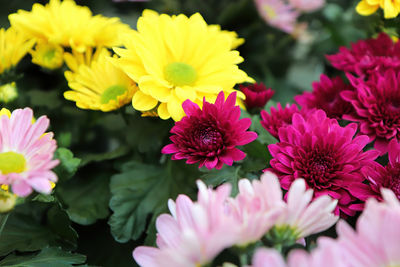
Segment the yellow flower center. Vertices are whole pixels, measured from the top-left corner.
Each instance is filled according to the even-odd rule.
[[[195,69],[191,66],[185,63],[179,62],[173,62],[164,67],[164,71],[165,79],[174,85],[177,86],[191,85],[195,82],[197,78],[197,74]]]
[[[125,93],[127,90],[126,88],[120,85],[114,85],[109,87],[101,94],[100,100],[101,104],[106,104],[110,102],[112,100],[117,100],[118,96],[119,96]]]
[[[263,8],[267,15],[270,19],[274,19],[277,15],[276,11],[268,5],[264,5]]]
[[[4,153],[0,153],[0,170],[2,174],[16,173],[20,173],[24,171],[26,166],[26,161],[24,156],[18,153],[12,152],[2,152]]]

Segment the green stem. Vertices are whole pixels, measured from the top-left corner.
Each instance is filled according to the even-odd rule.
[[[274,247],[278,252],[282,253],[282,243],[278,243],[274,245]]]
[[[8,219],[9,215],[9,213],[5,213],[7,214],[0,214],[0,238],[1,240],[1,235]]]
[[[247,254],[243,253],[241,254],[240,255],[240,262],[241,266],[246,266],[248,265],[248,261]]]

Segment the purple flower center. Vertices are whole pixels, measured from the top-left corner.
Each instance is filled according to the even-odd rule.
[[[383,185],[383,186],[392,190],[399,199],[400,199],[400,164],[398,163],[393,166],[389,165],[386,168],[387,172],[387,176],[388,178],[386,184]]]
[[[222,135],[218,130],[211,126],[207,126],[203,127],[200,127],[196,129],[194,133],[194,137],[196,144],[198,144],[202,151],[203,150],[212,150],[214,151],[223,145],[223,140]]]
[[[320,149],[313,149],[312,151],[308,152],[305,158],[304,178],[308,181],[308,183],[313,185],[318,188],[326,188],[330,187],[329,181],[331,176],[330,174],[334,167],[335,163],[334,159],[329,152],[323,151],[318,150]]]

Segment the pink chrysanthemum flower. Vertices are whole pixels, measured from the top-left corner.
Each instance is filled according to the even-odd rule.
[[[297,24],[297,20],[299,13],[290,5],[281,0],[255,0],[256,5],[259,13],[262,18],[270,25],[287,33],[291,33],[294,31]]]
[[[353,191],[361,187],[367,187],[363,182],[364,178],[361,174],[361,167],[372,163],[379,153],[374,150],[363,152],[363,148],[369,141],[368,136],[362,135],[353,138],[357,130],[356,124],[350,124],[342,128],[335,119],[328,118],[323,110],[317,110],[303,117],[300,113],[294,114],[292,125],[280,128],[279,133],[279,143],[268,145],[269,150],[273,158],[270,162],[273,171],[278,175],[282,188],[287,189],[297,178],[304,178],[308,188],[314,189],[314,196],[328,195],[338,200],[338,205],[334,213],[339,214],[340,210],[342,215],[354,215],[356,211],[362,209],[362,205],[354,203],[358,200],[354,195]]]
[[[361,40],[351,45],[351,49],[342,46],[337,54],[326,56],[327,58],[334,67],[345,72],[351,72],[363,77],[367,76],[372,73],[384,71],[388,69],[400,69],[400,42],[393,42],[389,35],[382,33],[375,39]]]
[[[140,266],[146,267],[159,266],[169,266],[182,267],[199,266],[208,263],[224,249],[231,246],[235,243],[237,236],[237,229],[232,217],[228,216],[226,212],[225,205],[230,193],[231,188],[229,184],[223,184],[215,190],[209,189],[199,180],[197,183],[199,189],[198,198],[198,202],[193,203],[186,195],[179,195],[175,203],[170,199],[169,206],[171,214],[163,214],[158,217],[156,223],[156,227],[158,232],[157,241],[157,248],[141,246],[136,248],[133,253],[134,258]]]
[[[325,111],[328,117],[337,119],[341,119],[344,114],[349,114],[353,112],[353,106],[349,103],[341,98],[340,93],[345,90],[353,90],[353,87],[344,83],[340,77],[336,77],[331,79],[323,73],[320,77],[320,82],[312,82],[313,92],[305,92],[301,95],[296,96],[295,100],[302,108],[302,110],[308,111],[314,109],[321,109]]]
[[[362,168],[362,172],[369,181],[370,188],[371,190],[364,192],[359,193],[364,196],[365,199],[372,195],[373,195],[380,200],[382,199],[380,192],[381,188],[387,188],[392,190],[399,200],[400,198],[400,143],[394,139],[392,139],[389,144],[388,149],[388,156],[389,160],[388,164],[384,167],[378,163],[369,166],[365,166]]]
[[[349,266],[353,267],[400,266],[400,233],[399,229],[400,221],[400,203],[396,196],[389,189],[382,189],[382,194],[384,201],[381,203],[372,198],[367,201],[364,211],[359,218],[356,224],[356,232],[344,221],[340,221],[337,226],[337,230],[339,237],[339,244],[342,249],[343,262],[347,262]]]
[[[289,2],[293,7],[302,12],[312,12],[317,10],[323,7],[325,3],[325,0],[289,0]]]
[[[362,79],[357,79],[349,75],[348,76],[356,90],[349,91],[345,91],[341,93],[342,98],[352,104],[355,109],[355,113],[343,116],[344,119],[360,123],[360,132],[369,136],[371,142],[375,139],[374,147],[381,152],[381,155],[388,151],[388,145],[391,139],[400,140],[400,71],[396,72],[392,70],[388,70],[382,74],[373,74],[367,82]]]
[[[245,94],[246,98],[244,102],[245,102],[245,104],[248,109],[257,108],[263,108],[270,99],[271,99],[275,92],[271,89],[266,87],[263,83],[255,83],[248,86],[241,85],[239,86],[241,91]]]
[[[261,239],[276,222],[278,218],[282,215],[286,206],[282,200],[282,194],[278,179],[273,173],[267,173],[262,176],[260,180],[254,180],[251,182],[247,179],[241,179],[238,184],[239,192],[235,198],[230,200],[227,206],[229,213],[235,220],[235,221],[239,226],[239,232],[236,244],[240,246],[245,246]]]
[[[284,127],[291,124],[293,115],[294,114],[299,112],[299,110],[296,104],[291,104],[293,105],[286,104],[285,108],[282,108],[281,104],[279,102],[277,105],[277,109],[273,108],[272,106],[270,110],[270,114],[269,114],[264,110],[261,111],[261,115],[262,119],[261,123],[264,128],[273,136],[278,139],[278,134],[279,128]]]
[[[259,180],[250,181],[246,179],[239,180],[239,193],[234,200],[229,203],[228,208],[229,212],[240,226],[240,230],[238,240],[236,243],[242,246],[257,241],[273,227],[274,233],[280,235],[288,237],[294,242],[312,234],[318,233],[327,229],[337,222],[338,218],[332,213],[336,206],[338,200],[333,200],[328,196],[322,196],[312,201],[313,189],[306,190],[304,179],[297,179],[292,185],[289,190],[286,203],[282,198],[283,194],[277,176],[270,172],[265,172]]]
[[[52,186],[51,182],[57,182],[56,174],[50,170],[58,164],[58,160],[53,160],[54,151],[56,150],[56,142],[53,138],[53,133],[44,133],[49,125],[49,119],[44,116],[40,117],[35,123],[32,123],[33,111],[29,108],[13,110],[12,114],[3,110],[0,113],[0,184],[10,185],[12,190],[16,195],[24,197],[30,194],[34,190],[43,193],[48,194],[52,191]]]
[[[224,102],[224,93],[220,92],[214,104],[209,103],[203,100],[203,109],[200,109],[198,105],[187,99],[182,106],[187,115],[177,122],[170,132],[174,134],[170,138],[173,143],[166,146],[162,149],[162,153],[167,154],[173,154],[171,159],[175,160],[186,159],[186,164],[192,164],[200,162],[199,167],[205,166],[209,169],[215,168],[218,169],[222,168],[223,164],[232,165],[233,161],[238,161],[244,159],[246,154],[235,147],[247,144],[255,140],[257,136],[256,132],[246,131],[251,126],[251,120],[247,118],[240,119],[240,110],[239,106],[235,106],[236,96],[236,92],[230,94]]]

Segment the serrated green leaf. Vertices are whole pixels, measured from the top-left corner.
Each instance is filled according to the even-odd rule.
[[[76,172],[81,161],[81,159],[74,157],[73,153],[68,149],[64,148],[61,147],[56,150],[55,154],[55,158],[60,160],[60,163],[54,170],[57,174],[60,180],[66,180],[72,177]]]
[[[66,182],[56,190],[63,202],[67,207],[66,211],[72,221],[82,225],[89,225],[94,223],[99,219],[104,219],[109,215],[108,204],[110,198],[109,185],[110,178],[108,174],[96,175],[96,173],[92,173],[92,176],[84,177],[79,176]]]
[[[25,255],[18,256],[16,255],[10,255],[1,261],[0,262],[0,266],[5,266],[12,267],[10,266],[21,267],[49,267],[47,266],[56,267],[63,267],[82,266],[86,260],[86,256],[78,254],[74,254],[70,252],[64,251],[57,247],[48,247],[45,248],[37,254]]]
[[[126,242],[132,239],[136,239],[141,235],[145,228],[146,224],[147,216],[151,214],[155,208],[165,203],[169,196],[169,183],[167,173],[162,169],[156,166],[143,164],[136,162],[131,162],[123,166],[122,173],[115,175],[111,178],[110,186],[112,197],[110,201],[110,208],[114,212],[109,221],[111,228],[111,233],[118,242]]]

